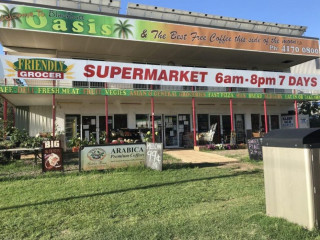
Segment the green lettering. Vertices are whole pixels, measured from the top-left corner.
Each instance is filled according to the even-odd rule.
[[[83,22],[79,21],[75,21],[74,23],[73,21],[73,26],[72,31],[78,33],[82,33],[84,30],[83,26]]]
[[[38,16],[38,14],[37,12],[33,12],[33,15],[26,18],[26,23],[31,27],[37,29],[44,28],[47,24],[47,18],[44,16]]]
[[[89,19],[88,22],[89,22],[88,27],[89,25],[89,29],[88,33],[91,34],[96,34],[96,30],[95,21],[94,19]]]
[[[101,32],[102,35],[106,35],[107,36],[112,34],[111,27],[111,25],[109,25],[105,24],[101,26],[102,31]]]
[[[66,24],[66,22],[64,20],[60,19],[56,19],[52,21],[54,22],[52,23],[54,23],[52,27],[53,30],[58,31],[66,31],[68,30]]]

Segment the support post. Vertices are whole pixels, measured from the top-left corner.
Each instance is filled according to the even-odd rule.
[[[154,97],[151,97],[151,114],[152,118],[151,116],[152,120],[152,142],[155,143],[155,134],[154,119]],[[151,90],[153,90],[153,85],[151,85]]]
[[[193,122],[193,134],[194,146],[197,146],[196,135],[196,123],[195,108],[195,99],[196,98],[192,97],[192,106]],[[194,91],[194,87],[192,87],[192,91]]]
[[[230,114],[231,128],[231,132],[235,131],[234,130],[234,125],[233,110],[233,101],[231,97],[229,100],[230,110]],[[231,90],[233,89],[229,88],[229,92],[233,91]]]
[[[52,134],[53,138],[55,138],[55,130],[56,114],[56,103],[55,94],[53,94],[52,97],[52,120],[53,118]],[[55,89],[56,84],[55,80],[53,80],[53,86]]]
[[[297,104],[297,100],[295,100],[294,103],[295,113],[295,117],[296,127],[298,130],[299,126],[299,114]]]
[[[268,123],[267,108],[266,99],[264,99],[264,111],[265,125],[265,133],[268,133]],[[263,89],[263,92],[266,93],[266,91],[267,90]]]
[[[6,134],[6,131],[8,122],[8,103],[7,99],[4,99],[3,112],[4,128],[4,133]],[[7,85],[7,80],[6,78],[4,79],[5,83],[3,84]],[[7,55],[7,52],[4,52],[5,55]],[[5,138],[6,136],[5,134]]]
[[[106,136],[105,143],[109,143],[109,135],[108,120],[108,97],[109,96],[105,95],[105,120]],[[105,89],[107,89],[108,85],[107,87],[107,83],[105,83]]]

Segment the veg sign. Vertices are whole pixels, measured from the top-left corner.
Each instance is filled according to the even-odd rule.
[[[318,40],[295,37],[288,37],[238,31],[186,25],[162,22],[125,18],[60,10],[12,4],[0,3],[0,28],[11,28],[35,31],[67,34],[82,35],[109,38],[113,38],[139,41],[198,46],[255,51],[300,55],[319,56],[319,44]]]

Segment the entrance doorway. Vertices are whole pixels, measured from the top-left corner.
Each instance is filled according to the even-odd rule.
[[[96,138],[97,140],[97,117],[95,116],[82,116],[82,139],[85,139],[90,140],[90,136],[93,136],[95,140]]]
[[[165,137],[165,142],[164,140],[165,147],[172,147],[170,148],[178,147],[178,141],[177,120],[177,116],[171,115],[173,116],[165,116],[164,121],[165,129],[164,133]]]

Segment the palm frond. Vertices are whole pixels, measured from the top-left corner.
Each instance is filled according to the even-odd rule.
[[[124,35],[125,35],[125,39],[128,39],[128,35],[127,31],[123,31]]]
[[[129,28],[134,26],[132,24],[128,24],[123,26],[125,28]]]
[[[10,16],[11,15],[14,13],[15,7],[13,7],[9,12]]]
[[[118,36],[120,39],[121,37],[122,31],[120,29]]]
[[[127,33],[128,33],[133,36],[133,32],[129,29],[126,29]]]
[[[2,16],[7,16],[8,14],[6,11],[2,10],[0,10],[0,14],[1,13],[5,14]]]
[[[2,6],[4,7],[6,12],[9,13],[10,13],[10,12],[9,8],[5,5]]]

